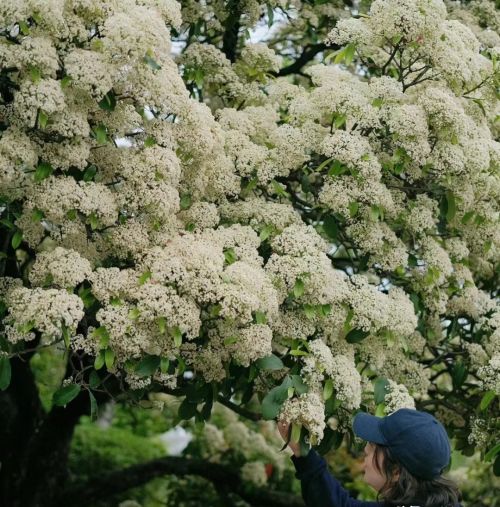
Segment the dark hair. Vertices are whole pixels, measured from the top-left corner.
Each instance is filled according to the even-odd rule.
[[[400,463],[392,456],[388,447],[373,443],[374,447],[373,464],[387,480],[377,496],[390,505],[413,505],[417,502],[420,507],[455,507],[462,498],[458,488],[454,482],[441,476],[430,480],[421,479],[414,476]],[[398,473],[397,480],[392,479]]]

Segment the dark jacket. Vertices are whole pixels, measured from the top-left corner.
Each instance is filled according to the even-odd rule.
[[[311,448],[307,456],[299,457],[292,456],[292,460],[295,466],[296,472],[296,476],[301,482],[302,495],[307,507],[386,507],[391,505],[385,502],[367,501],[356,500],[350,497],[349,492],[343,488],[339,481],[329,473],[327,466],[326,461]],[[420,504],[412,502],[411,506],[417,506]]]

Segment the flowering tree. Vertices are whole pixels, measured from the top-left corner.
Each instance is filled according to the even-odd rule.
[[[2,327],[0,366],[2,500],[12,506],[51,505],[90,501],[81,485],[61,489],[69,441],[79,416],[111,398],[140,400],[149,392],[163,391],[181,397],[178,419],[208,420],[215,400],[252,419],[284,417],[293,423],[291,437],[326,451],[348,435],[351,415],[357,409],[387,413],[406,405],[433,411],[446,425],[460,450],[469,455],[476,449],[499,470],[498,411],[500,356],[500,312],[496,301],[500,244],[498,224],[500,151],[498,86],[499,14],[488,0],[447,7],[441,0],[375,0],[364,13],[341,3],[232,1],[227,3],[165,0],[6,0],[0,8],[0,178],[2,242],[0,292]],[[64,349],[66,373],[47,413],[38,400],[29,360],[43,348]],[[251,43],[247,36],[260,19],[273,29],[266,43]]]

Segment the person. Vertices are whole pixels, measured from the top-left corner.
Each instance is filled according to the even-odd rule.
[[[401,409],[383,418],[364,413],[357,413],[353,423],[353,430],[356,435],[367,442],[364,451],[364,480],[378,492],[376,501],[362,501],[353,499],[336,478],[330,474],[325,461],[314,449],[310,449],[307,455],[301,455],[299,443],[289,442],[289,446],[293,452],[292,458],[296,471],[296,476],[301,482],[302,495],[307,507],[379,507],[383,506],[420,507],[460,507],[461,496],[455,483],[441,475],[449,463],[451,452],[450,445],[444,426],[429,413],[412,409]],[[284,440],[288,441],[289,423],[285,421],[278,421],[278,429]]]

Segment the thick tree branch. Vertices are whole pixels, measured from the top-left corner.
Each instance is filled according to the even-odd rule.
[[[281,69],[277,72],[273,73],[276,77],[299,73],[306,64],[313,60],[316,55],[321,52],[327,49],[331,49],[335,50],[340,48],[336,45],[328,46],[323,43],[317,44],[306,46],[300,56],[290,65]]]
[[[222,486],[238,495],[252,505],[263,507],[303,507],[304,505],[301,499],[293,495],[277,492],[268,491],[263,489],[250,492],[244,490],[239,474],[231,467],[213,463],[209,463],[203,460],[180,457],[166,457],[136,465],[98,477],[92,479],[87,482],[75,485],[67,489],[54,507],[64,507],[68,505],[75,507],[88,507],[94,504],[97,500],[110,497],[146,483],[156,478],[166,475],[174,475],[178,476],[195,475],[211,481],[216,487]]]
[[[238,40],[238,35],[240,27],[240,20],[242,13],[242,7],[239,0],[230,0],[227,5],[229,13],[224,25],[225,30],[223,36],[223,44],[222,51],[233,64],[236,59],[236,52]]]
[[[260,414],[247,410],[225,398],[221,394],[217,398],[218,402],[230,409],[236,413],[250,420],[257,421],[261,420],[262,418]]]

